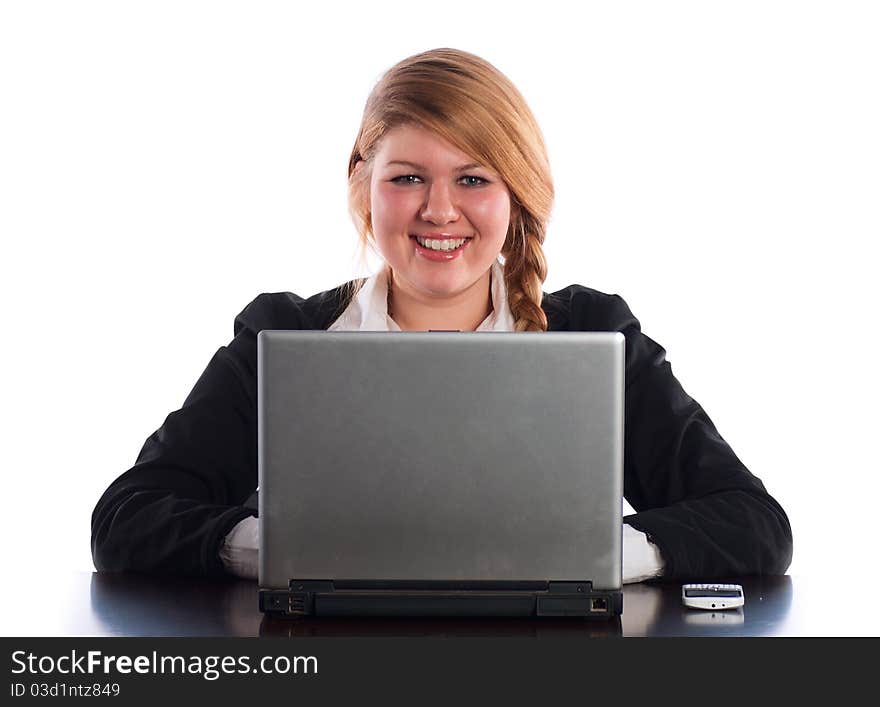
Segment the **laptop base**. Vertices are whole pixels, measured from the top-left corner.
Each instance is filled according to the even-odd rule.
[[[260,609],[270,615],[290,618],[308,616],[529,616],[607,618],[621,616],[623,603],[622,590],[594,590],[590,581],[504,582],[320,580],[291,580],[287,590],[260,589]]]

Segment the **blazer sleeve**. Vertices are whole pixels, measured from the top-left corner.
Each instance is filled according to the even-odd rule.
[[[257,486],[256,377],[256,335],[261,328],[273,328],[272,301],[269,294],[257,297],[235,320],[233,341],[216,352],[180,408],[168,415],[161,427],[147,439],[133,467],[117,478],[99,500],[93,512],[91,544],[94,564],[99,571],[135,571],[170,574],[217,575],[224,572],[218,551],[224,536],[242,519],[257,512],[243,505]]]
[[[762,482],[745,467],[719,432],[700,404],[687,394],[673,373],[664,348],[641,332],[640,324],[621,297],[610,295],[611,329],[623,332],[626,340],[624,494],[636,513],[625,517],[624,522],[645,533],[660,549],[666,563],[663,578],[696,578],[705,579],[756,574],[784,574],[792,559],[792,535],[789,521],[781,505],[768,493]]]

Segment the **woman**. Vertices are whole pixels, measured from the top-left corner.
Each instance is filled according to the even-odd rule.
[[[791,529],[784,511],[734,454],[698,403],[688,396],[673,375],[662,347],[641,332],[639,323],[621,298],[575,284],[551,295],[541,292],[547,271],[542,246],[554,195],[543,138],[527,104],[509,80],[486,61],[464,52],[440,48],[405,59],[388,71],[370,94],[349,164],[349,207],[364,246],[371,244],[387,264],[375,275],[304,299],[290,293],[261,294],[236,318],[232,343],[217,352],[182,406],[146,442],[134,467],[118,478],[100,499],[92,517],[92,551],[98,570],[257,576],[257,518],[247,503],[257,484],[256,411],[256,334],[263,329],[390,330],[621,331],[626,337],[624,495],[637,512],[623,519],[624,582],[656,577],[705,579],[760,573],[784,573],[791,560]]]

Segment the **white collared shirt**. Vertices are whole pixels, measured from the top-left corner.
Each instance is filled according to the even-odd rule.
[[[388,278],[387,265],[367,279],[342,314],[328,327],[327,331],[401,331],[400,326],[387,314]],[[253,515],[239,522],[225,538],[220,550],[220,557],[227,571],[241,577],[256,579],[258,575],[258,552],[259,520]],[[664,561],[657,547],[649,542],[645,534],[623,523],[623,583],[642,581],[661,575],[664,565]],[[491,269],[490,290],[493,310],[474,331],[514,331],[515,320],[509,307],[501,262],[497,258]]]
[[[401,331],[400,327],[388,314],[387,304],[388,298],[388,271],[386,266],[367,279],[341,316],[328,327],[328,331]],[[514,331],[515,320],[509,307],[501,262],[497,258],[491,268],[490,292],[492,300],[492,310],[475,331]]]

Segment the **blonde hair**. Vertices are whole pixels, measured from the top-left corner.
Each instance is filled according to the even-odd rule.
[[[361,124],[348,164],[349,191],[348,200],[349,212],[359,233],[362,257],[368,244],[376,250],[370,210],[369,187],[373,161],[379,142],[388,131],[401,125],[413,124],[433,132],[476,160],[497,172],[508,188],[511,198],[510,224],[501,252],[504,259],[504,278],[516,331],[546,331],[547,319],[541,307],[542,289],[547,269],[542,245],[554,198],[554,192],[546,150],[540,129],[524,98],[508,78],[484,59],[461,50],[438,48],[406,58],[387,71],[375,86],[367,100]],[[344,308],[365,280],[356,280],[343,295]],[[365,163],[361,169],[354,169],[361,160]]]

